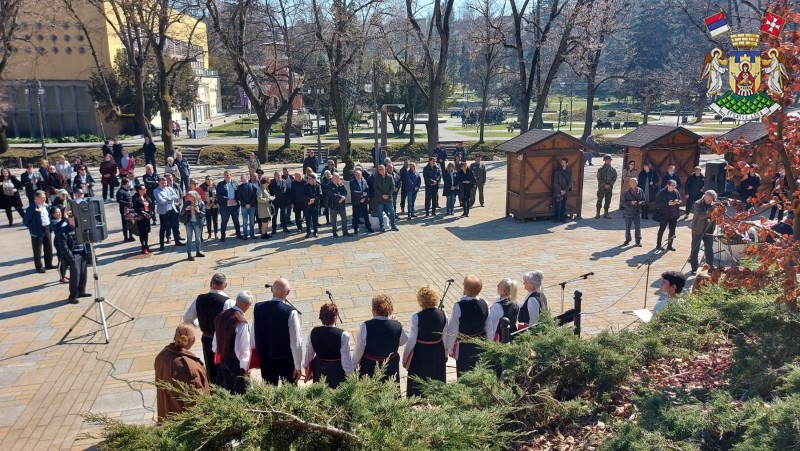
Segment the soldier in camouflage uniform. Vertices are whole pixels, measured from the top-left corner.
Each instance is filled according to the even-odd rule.
[[[611,156],[606,154],[603,158],[605,164],[597,171],[598,187],[598,199],[596,205],[596,214],[595,219],[600,218],[600,211],[602,205],[604,209],[604,218],[610,219],[609,210],[614,187],[617,177],[617,172],[611,165]]]

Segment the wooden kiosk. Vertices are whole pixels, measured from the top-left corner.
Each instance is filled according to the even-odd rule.
[[[506,216],[513,215],[516,220],[521,221],[527,219],[552,218],[554,213],[553,177],[555,169],[559,167],[561,158],[568,157],[573,179],[573,191],[568,194],[566,214],[580,218],[581,212],[584,175],[584,150],[596,150],[593,146],[559,131],[533,129],[498,146],[497,149],[505,152],[507,159],[507,183]]]
[[[742,161],[749,164],[755,164],[759,166],[759,173],[762,177],[762,182],[759,188],[759,192],[767,191],[771,191],[773,187],[770,181],[773,174],[762,174],[766,157],[769,153],[769,147],[773,144],[769,137],[768,132],[764,124],[760,122],[748,122],[718,137],[730,141],[734,141],[742,139],[746,140],[748,144],[745,149],[738,157],[732,153],[726,154],[725,159],[729,165],[739,168],[737,162]],[[731,171],[732,173],[732,180],[737,187],[744,177],[741,170],[735,169]]]
[[[630,160],[636,162],[636,169],[641,171],[643,162],[649,162],[651,169],[659,175],[659,188],[670,164],[675,166],[682,185],[686,183],[688,176],[692,174],[695,167],[699,165],[700,157],[700,136],[682,127],[677,127],[658,125],[644,125],[621,137],[611,143],[624,147],[623,168],[625,168]],[[620,196],[628,187],[628,180],[623,180],[620,171],[618,181],[620,188]]]

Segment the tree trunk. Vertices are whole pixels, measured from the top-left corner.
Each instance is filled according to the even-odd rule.
[[[410,128],[409,126],[410,133],[409,144],[413,145],[414,143],[415,145],[415,114],[416,114],[414,105],[412,102],[410,109]]]
[[[165,158],[169,156],[174,156],[174,150],[173,137],[171,128],[172,118],[172,99],[165,82],[166,76],[159,75],[160,79],[160,90],[159,107],[161,119],[161,135],[164,148]],[[187,129],[187,134],[190,132]]]
[[[580,139],[584,141],[591,135],[593,124],[594,126],[593,115],[593,105],[596,91],[595,80],[595,76],[590,73],[587,77],[587,89],[586,108],[583,133]]]
[[[9,149],[9,144],[6,133],[7,127],[7,123],[4,116],[0,113],[0,154],[6,153]]]
[[[427,110],[428,116],[428,120],[426,124],[426,129],[428,134],[427,139],[428,149],[428,153],[431,154],[439,141],[438,117],[440,102],[441,104],[441,83],[432,83],[430,94],[428,101],[428,106]]]
[[[479,124],[479,138],[478,143],[480,144],[484,143],[484,128],[485,124],[486,112],[488,101],[489,91],[488,86],[489,82],[489,78],[488,73],[484,80],[484,87],[482,99],[480,123]]]
[[[643,118],[642,125],[648,125],[648,120],[651,107],[651,104],[649,100],[649,97],[645,96],[643,102]]]
[[[256,110],[258,121],[258,145],[257,156],[260,161],[265,164],[268,162],[269,151],[268,148],[268,135],[273,121],[271,121],[265,110],[266,106],[265,105]]]
[[[345,165],[342,172],[343,178],[349,180],[354,168],[354,163],[352,157],[352,151],[349,145],[349,134],[348,125],[345,116],[345,107],[342,100],[338,82],[335,77],[331,77],[330,87],[331,89],[331,105],[333,112],[334,118],[337,124],[337,135],[339,146],[339,152]]]
[[[134,103],[134,118],[135,122],[140,129],[144,137],[148,137],[152,138],[152,134],[149,121],[146,115],[145,109],[144,86],[142,74],[140,69],[134,67],[134,80],[136,92]]]
[[[293,112],[293,107],[294,106],[290,105],[287,111],[286,130],[284,134],[284,140],[283,147],[288,148],[291,144],[291,139],[290,135],[292,130]]]

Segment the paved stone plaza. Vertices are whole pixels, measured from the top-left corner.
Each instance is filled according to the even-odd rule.
[[[303,338],[318,321],[316,311],[327,299],[324,290],[330,290],[343,313],[345,329],[356,332],[360,322],[370,317],[370,299],[381,291],[393,296],[397,318],[405,324],[416,309],[415,289],[429,283],[441,291],[447,278],[457,280],[446,297],[448,312],[460,295],[460,282],[466,274],[478,274],[484,282],[483,296],[493,302],[497,282],[506,276],[518,279],[528,270],[544,270],[546,291],[553,313],[560,312],[560,281],[593,271],[596,276],[566,286],[568,309],[574,289],[584,291],[583,334],[594,334],[609,327],[619,331],[634,321],[622,311],[641,307],[647,290],[649,307],[655,303],[660,272],[670,269],[681,269],[689,254],[689,221],[679,221],[677,252],[668,252],[653,263],[647,289],[643,268],[637,268],[654,246],[657,224],[649,220],[643,221],[643,248],[621,246],[625,234],[621,212],[615,211],[610,219],[593,219],[598,165],[587,167],[583,219],[565,224],[542,221],[517,222],[505,217],[506,163],[489,161],[486,208],[474,207],[469,218],[454,216],[438,216],[398,222],[400,231],[333,239],[329,227],[322,226],[319,239],[304,239],[305,234],[278,234],[270,240],[207,242],[203,250],[207,257],[188,262],[183,248],[166,247],[168,252],[140,255],[138,242],[122,243],[117,204],[106,205],[110,238],[96,247],[101,295],[137,318],[133,322],[116,313],[109,318],[111,343],[104,345],[98,326],[84,319],[70,337],[64,335],[89,304],[86,298],[78,305],[67,305],[67,285],[58,284],[56,270],[39,275],[34,270],[27,230],[20,226],[0,230],[4,250],[0,258],[0,450],[85,449],[98,441],[83,434],[97,431],[97,427],[83,422],[82,413],[102,413],[129,423],[148,423],[155,419],[155,390],[152,385],[154,357],[172,338],[175,329],[193,298],[207,289],[211,274],[220,271],[228,275],[230,297],[244,289],[251,290],[260,301],[269,297],[264,285],[282,275],[291,281],[293,292],[289,299],[302,312]],[[223,168],[195,168],[194,176],[206,172],[220,175]],[[420,192],[416,207],[422,208],[424,199]],[[193,350],[201,356],[199,340]],[[619,205],[616,194],[611,206]],[[615,158],[619,173],[621,158]]]

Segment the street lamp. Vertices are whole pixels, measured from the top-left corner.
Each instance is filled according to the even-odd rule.
[[[569,85],[570,89],[569,94],[570,104],[569,125],[569,130],[572,131],[572,125],[573,103],[573,87],[574,83],[572,83],[560,82],[560,87],[561,85],[562,89],[567,85]]]
[[[101,115],[99,121],[104,142],[106,139],[106,135],[105,133],[103,120]],[[94,104],[96,115],[100,115],[100,105],[98,101],[95,101]]]
[[[317,153],[321,152],[321,141],[320,118],[320,97],[325,94],[324,88],[316,88],[318,89],[309,88],[307,92],[310,96],[314,96],[316,107],[316,111],[317,139]]]
[[[43,120],[42,106],[41,102],[41,98],[45,93],[44,89],[41,82],[35,79],[36,85],[32,86],[26,86],[25,91],[26,96],[28,96],[31,88],[35,87],[37,90],[37,101],[38,111],[39,129],[41,141],[41,146],[43,158],[47,160],[47,151],[44,133]]]

